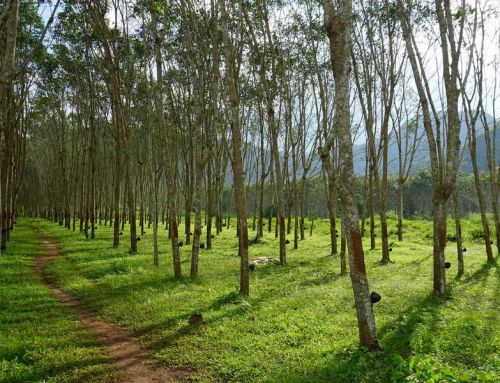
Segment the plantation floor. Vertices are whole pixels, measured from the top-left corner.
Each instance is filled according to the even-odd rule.
[[[447,258],[453,265],[447,272],[448,298],[441,302],[432,297],[432,223],[427,221],[406,221],[405,241],[401,242],[391,233],[393,264],[379,265],[380,250],[365,251],[371,289],[382,295],[382,301],[375,306],[378,332],[384,355],[378,358],[358,347],[356,323],[350,279],[339,275],[339,258],[329,256],[328,223],[316,221],[313,236],[299,242],[299,251],[288,245],[288,265],[260,265],[251,275],[251,296],[244,300],[237,295],[239,264],[234,228],[224,231],[213,240],[213,249],[200,251],[200,276],[196,279],[173,279],[169,247],[165,230],[161,230],[160,267],[152,266],[151,230],[141,237],[138,255],[128,255],[128,232],[124,229],[120,249],[112,249],[112,228],[99,225],[94,241],[47,221],[19,220],[7,253],[0,258],[0,302],[2,313],[0,325],[0,381],[106,381],[110,379],[110,367],[104,363],[104,351],[70,311],[55,300],[29,267],[37,251],[36,240],[28,225],[35,225],[43,234],[59,240],[64,256],[53,259],[45,268],[48,278],[88,307],[98,319],[114,323],[127,329],[149,349],[157,364],[194,371],[190,379],[202,382],[388,382],[407,378],[412,381],[498,381],[499,311],[500,283],[497,264],[487,265],[483,244],[474,240],[481,225],[477,217],[464,221],[466,273],[457,279],[455,243],[448,243]],[[266,233],[263,243],[250,246],[251,258],[266,256],[278,257],[278,243],[273,233]],[[189,245],[182,247],[183,274],[189,273]],[[203,314],[204,324],[190,325],[187,319],[194,313]],[[78,350],[84,355],[79,362],[64,362],[72,357],[68,349]],[[47,322],[46,313],[52,313],[53,319]],[[396,221],[389,221],[395,233]],[[53,353],[59,353],[59,360],[53,360]],[[84,370],[88,378],[79,378]],[[91,349],[93,358],[86,357]]]
[[[35,273],[34,258],[42,255],[38,241],[25,220],[17,226],[7,251],[3,251],[0,257],[0,382],[106,382],[111,380],[113,376],[102,349],[92,334],[88,332],[69,308],[59,303],[52,293]]]
[[[101,320],[96,320],[91,312],[84,308],[80,301],[57,287],[45,276],[44,269],[47,264],[56,257],[62,256],[57,242],[45,237],[41,237],[41,242],[45,253],[35,259],[35,271],[60,302],[70,307],[76,312],[78,320],[84,325],[86,329],[96,336],[99,341],[104,347],[106,355],[109,359],[113,368],[118,374],[120,382],[129,383],[172,382],[178,382],[186,379],[189,375],[163,367],[152,368],[149,363],[147,352],[141,344],[133,340],[129,332],[117,326]]]

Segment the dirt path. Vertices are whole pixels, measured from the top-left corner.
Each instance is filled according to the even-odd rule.
[[[113,367],[118,374],[120,382],[126,383],[169,382],[179,382],[186,381],[190,375],[186,372],[153,366],[146,350],[141,344],[133,340],[131,335],[128,331],[113,324],[96,319],[93,313],[86,309],[80,301],[56,286],[49,280],[44,271],[44,267],[52,258],[62,255],[57,242],[49,238],[37,235],[44,251],[44,255],[36,258],[34,264],[36,272],[61,303],[72,308],[77,314],[78,318],[90,332],[95,333],[98,339],[103,345]]]

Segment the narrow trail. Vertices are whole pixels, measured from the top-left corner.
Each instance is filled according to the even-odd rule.
[[[93,332],[104,347],[107,356],[118,375],[118,381],[123,383],[172,382],[182,382],[188,380],[189,376],[188,372],[153,366],[147,351],[141,344],[133,340],[130,332],[111,323],[96,319],[94,314],[85,308],[82,302],[53,284],[48,278],[43,267],[54,258],[62,255],[58,243],[54,240],[37,233],[38,238],[43,248],[44,255],[37,257],[34,262],[35,271],[60,302],[69,307],[76,312],[78,319],[88,331]]]

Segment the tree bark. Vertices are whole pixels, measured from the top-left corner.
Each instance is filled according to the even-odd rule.
[[[247,202],[244,183],[245,179],[243,164],[242,145],[239,106],[238,83],[239,74],[236,66],[238,61],[234,54],[235,49],[228,32],[228,16],[225,4],[225,0],[220,0],[222,13],[222,34],[224,45],[226,61],[226,84],[229,95],[231,109],[230,118],[230,122],[232,141],[232,158],[236,212],[237,212],[240,262],[240,285],[239,294],[249,296],[249,275],[248,252]]]
[[[373,351],[379,351],[380,347],[378,343],[375,325],[375,319],[371,302],[365,265],[363,248],[355,199],[355,178],[353,168],[353,160],[350,116],[349,63],[352,20],[352,2],[348,0],[341,0],[336,10],[331,0],[323,0],[324,16],[325,25],[330,43],[330,55],[335,84],[335,106],[334,129],[338,135],[340,158],[340,170],[342,213],[342,225],[346,235],[346,239],[349,256],[350,272],[355,302],[358,324],[360,343]]]
[[[194,218],[195,218],[194,226],[192,247],[191,258],[191,269],[190,274],[191,278],[196,278],[198,274],[199,253],[200,247],[200,242],[202,231],[201,203],[201,191],[203,183],[203,163],[197,159],[195,167],[195,183],[194,187],[195,191],[193,201],[195,212]]]
[[[463,257],[462,238],[462,232],[460,214],[460,209],[458,195],[458,191],[456,188],[453,194],[454,213],[455,223],[456,242],[457,252],[458,269],[457,274],[461,276],[464,272],[464,261]]]

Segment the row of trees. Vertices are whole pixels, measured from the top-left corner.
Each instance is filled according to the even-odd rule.
[[[34,62],[43,50],[43,41],[47,34],[52,23],[54,14],[49,15],[48,20],[45,25],[37,13],[37,8],[33,2],[16,1],[0,1],[0,141],[0,250],[5,249],[15,222],[17,201],[18,194],[23,180],[26,156],[27,139],[30,131],[30,123],[29,112],[35,73],[31,70],[35,68]]]
[[[308,196],[304,199],[303,216],[301,206],[296,216],[294,206],[285,209],[287,235],[297,236],[297,248],[310,227],[304,224],[307,220],[311,222],[328,217],[328,210],[324,179],[321,175],[307,179],[304,194]],[[432,202],[428,197],[432,192],[432,181],[430,171],[424,170],[413,176],[409,176],[402,194],[405,219],[428,219],[432,217]],[[455,201],[460,218],[479,213],[480,209],[476,191],[474,174],[460,173],[457,182],[457,187],[460,191],[456,200],[448,201],[447,208],[455,212]],[[375,191],[369,189],[368,175],[356,177],[356,203],[363,233],[375,234],[377,200],[373,201],[373,210],[368,197]],[[19,215],[44,216],[48,215],[46,207],[38,205],[38,201],[42,200],[47,196],[36,179],[30,179],[33,174],[32,162],[28,162],[24,178],[28,178],[26,185],[38,185],[30,190],[25,187],[21,187],[19,198],[23,203],[19,210]],[[398,220],[398,226],[389,227],[389,235],[394,234],[403,239],[404,231],[400,232],[404,220],[399,220],[399,210],[401,194],[398,177],[391,174],[388,178],[387,203],[387,216]],[[251,183],[246,186],[248,220],[252,231],[257,231],[258,212],[260,205],[260,184]],[[232,225],[232,220],[236,213],[234,206],[234,191],[232,185],[225,184],[220,199],[220,217],[222,217],[222,229]],[[275,232],[276,210],[272,204],[273,186],[267,182],[264,186],[263,201],[264,232]],[[139,223],[140,233],[144,232],[143,227],[151,228],[153,212],[151,205],[148,201],[149,196],[146,192],[146,201],[143,205],[143,218]],[[164,224],[169,203],[161,197],[158,202],[158,210],[160,221]],[[202,195],[202,204],[203,222],[207,222],[208,201],[206,200],[208,185],[205,179]],[[104,205],[96,203],[96,217],[101,225],[107,216],[107,210]],[[83,233],[85,217],[72,214],[71,218],[76,228],[80,226]],[[490,185],[489,175],[481,172],[480,179],[482,190],[489,189]],[[483,197],[492,217],[492,197],[489,193]],[[185,211],[181,208],[178,212],[178,222],[183,222]],[[179,206],[185,206],[181,195]],[[181,238],[186,240],[187,236],[183,231]],[[106,218],[106,225],[110,224]]]
[[[55,24],[50,16],[45,26],[36,12],[36,1],[2,1],[2,70],[1,74],[2,170],[2,247],[6,242],[18,210],[44,216],[76,231],[76,222],[88,238],[94,238],[98,216],[114,228],[113,247],[118,247],[126,222],[130,231],[130,253],[137,252],[137,240],[148,218],[153,225],[153,263],[159,265],[158,232],[161,215],[167,221],[175,278],[182,275],[178,242],[191,245],[190,277],[197,277],[200,244],[212,248],[211,238],[223,229],[223,201],[226,179],[231,178],[241,265],[240,294],[249,295],[248,250],[248,190],[253,183],[256,240],[263,236],[267,208],[276,212],[280,264],[287,263],[286,235],[294,221],[294,248],[306,234],[304,225],[311,175],[321,173],[330,225],[331,253],[339,254],[341,274],[347,273],[346,248],[362,345],[379,350],[364,260],[353,160],[353,143],[366,142],[363,211],[379,215],[381,230],[381,263],[391,263],[388,238],[389,142],[396,142],[398,154],[398,238],[403,240],[404,192],[418,148],[427,146],[431,168],[434,233],[434,292],[441,297],[446,293],[444,251],[446,240],[446,207],[450,198],[458,202],[457,174],[464,146],[468,144],[483,227],[487,259],[493,261],[485,194],[490,192],[498,246],[500,227],[497,207],[499,171],[495,155],[497,123],[494,109],[497,98],[498,56],[491,63],[485,51],[488,29],[486,19],[497,14],[478,1],[471,8],[462,1],[452,5],[449,1],[420,2],[324,0],[321,7],[313,0],[271,2],[119,0],[110,1],[70,0],[52,3],[51,15],[59,11]],[[486,138],[489,190],[485,192],[477,164],[477,135],[483,133]],[[460,109],[466,117],[467,142],[460,143]],[[51,49],[41,46],[48,32]],[[425,52],[434,49],[436,64]],[[179,233],[180,219],[184,220],[185,233]],[[459,203],[455,203],[455,215],[459,224]],[[374,219],[370,220],[374,248]],[[18,192],[24,177],[23,192]]]

